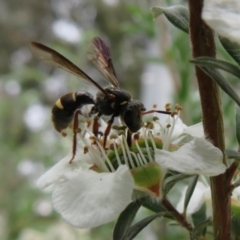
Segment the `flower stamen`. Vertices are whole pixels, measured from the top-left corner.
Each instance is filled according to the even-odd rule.
[[[132,157],[130,153],[131,152],[128,146],[126,139],[124,135],[122,135],[122,138],[124,142],[124,146],[125,146],[128,157],[131,165],[131,168],[135,168],[135,167]]]
[[[144,140],[147,152],[149,160],[152,162],[153,160],[152,156],[149,149],[150,149],[147,139],[147,135],[149,135],[147,133],[151,130],[146,129],[143,134],[144,134],[143,137],[144,135]]]
[[[117,159],[118,165],[118,166],[122,165],[118,152],[116,145],[116,143],[117,142],[113,141],[113,145],[115,154]]]
[[[138,142],[136,140],[136,144],[139,154],[141,157],[144,163],[145,161],[146,165],[148,162],[145,158],[145,157],[139,145],[138,146]]]
[[[123,142],[120,142],[120,146],[122,150],[123,154],[124,162],[129,168],[129,165],[127,159],[126,152],[124,147],[122,143]]]
[[[106,154],[105,151],[101,145],[97,140],[96,143],[99,149],[105,160],[111,171],[111,172],[115,172],[115,170],[110,160]]]

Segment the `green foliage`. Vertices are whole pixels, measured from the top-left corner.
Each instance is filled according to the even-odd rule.
[[[151,10],[154,20],[159,16],[162,14],[164,14],[169,21],[176,27],[187,33],[189,32],[189,13],[188,9],[183,6],[179,5],[178,6],[164,7],[153,7]]]
[[[142,204],[142,200],[140,199],[135,201],[134,201],[128,205],[124,211],[120,214],[118,219],[114,228],[113,235],[113,240],[119,240],[124,239],[124,236],[128,230],[131,226],[134,219],[138,211]]]
[[[185,195],[184,206],[184,212],[186,212],[188,205],[190,201],[195,188],[198,180],[198,176],[194,176],[190,181],[188,185],[188,187]]]

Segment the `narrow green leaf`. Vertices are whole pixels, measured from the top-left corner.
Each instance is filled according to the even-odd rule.
[[[201,67],[214,68],[220,69],[232,74],[238,78],[240,78],[240,67],[237,66],[225,61],[216,59],[215,58],[207,57],[199,57],[189,61]]]
[[[129,228],[121,240],[131,240],[145,227],[155,219],[164,215],[168,213],[169,212],[161,212],[163,213],[158,213],[151,216],[145,218],[140,221]]]
[[[152,199],[148,197],[149,198],[145,198],[145,200],[142,204],[142,206],[156,213],[163,212],[167,211],[167,210],[162,204],[160,201],[155,201]]]
[[[220,37],[219,35],[219,39],[221,43],[224,48],[233,59],[240,65],[240,44],[236,43],[237,42],[232,42],[232,41],[224,37]]]
[[[178,181],[191,177],[193,175],[180,174],[178,174],[173,176],[167,177],[165,180],[164,178],[162,193],[163,191],[163,196],[166,196],[171,189]]]
[[[113,233],[113,240],[121,240],[129,227],[130,227],[138,211],[142,204],[143,199],[139,199],[129,204],[125,209],[119,216],[114,228]]]
[[[197,183],[198,179],[198,175],[197,175],[193,177],[190,181],[188,185],[188,187],[185,195],[184,206],[184,212],[185,212],[187,208],[193,193]]]
[[[201,234],[202,236],[202,234],[205,230],[207,226],[209,226],[212,222],[212,220],[210,219],[208,219],[204,221],[200,223],[200,224],[195,227],[192,233],[192,237],[193,239],[197,239]]]
[[[236,136],[239,146],[240,144],[240,110],[239,106],[236,106],[236,113],[235,117],[236,123]]]
[[[206,212],[207,209],[206,202],[204,202],[198,211],[192,214],[191,215],[193,222],[193,223],[195,227],[199,225],[199,224],[203,222],[207,219]]]
[[[151,8],[151,12],[153,16],[154,20],[159,16],[162,14],[164,14],[169,21],[176,27],[187,33],[189,32],[189,13],[188,9],[183,6],[179,5],[175,6],[167,7],[155,7]]]
[[[200,66],[203,71],[207,74],[220,86],[222,90],[236,102],[239,107],[240,105],[240,99],[230,84],[216,69],[204,67]]]
[[[225,150],[225,152],[226,156],[230,159],[240,160],[240,152],[233,150]]]

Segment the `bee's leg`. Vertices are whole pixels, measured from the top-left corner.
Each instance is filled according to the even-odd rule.
[[[99,124],[98,121],[102,114],[100,113],[98,113],[97,116],[94,117],[93,124],[93,133],[97,138],[98,136],[99,130],[98,132],[99,128]]]
[[[106,141],[111,129],[111,127],[113,123],[115,116],[114,114],[113,114],[108,122],[107,128],[106,129],[104,133],[104,138],[103,145],[104,149],[106,145]]]
[[[71,164],[73,161],[75,157],[77,149],[77,135],[80,131],[79,126],[78,115],[82,113],[81,112],[79,108],[78,110],[75,111],[74,115],[72,128],[73,132],[73,141],[72,152],[72,156],[69,162]]]

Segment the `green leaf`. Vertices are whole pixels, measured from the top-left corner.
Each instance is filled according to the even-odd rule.
[[[226,156],[230,159],[240,160],[240,152],[233,150],[225,150],[225,152]]]
[[[201,223],[207,219],[206,215],[206,211],[207,207],[205,202],[204,202],[198,211],[192,214],[191,215],[193,222],[193,223],[195,227],[199,225]]]
[[[238,78],[240,78],[240,67],[237,66],[225,61],[216,59],[215,58],[207,57],[199,57],[189,61],[201,67],[214,68],[220,69],[232,74]]]
[[[149,198],[145,198],[145,200],[142,204],[142,206],[156,213],[163,212],[167,211],[167,209],[163,206],[161,202],[153,201],[153,199],[152,199],[148,197]]]
[[[151,12],[153,16],[154,20],[159,16],[162,14],[164,14],[169,21],[176,27],[187,33],[189,33],[189,12],[187,8],[183,6],[179,5],[175,6],[167,7],[155,7],[151,8]]]
[[[202,222],[194,228],[193,232],[192,233],[192,239],[196,239],[203,234],[205,230],[207,227],[208,226],[212,223],[212,220],[210,219],[208,219]]]
[[[164,179],[162,193],[163,191],[163,196],[166,196],[167,194],[175,184],[179,181],[187,178],[192,177],[192,175],[180,174],[176,174],[178,175],[171,176]]]
[[[224,37],[220,37],[219,35],[219,39],[221,43],[224,48],[233,59],[240,65],[240,44],[236,43],[237,42],[232,42],[232,41]]]
[[[228,95],[240,106],[240,99],[230,84],[216,69],[204,67],[201,67],[201,69],[213,79],[221,88],[224,92]]]
[[[236,106],[236,113],[235,117],[236,123],[236,136],[239,146],[240,144],[240,110],[239,106]]]
[[[193,193],[195,188],[198,181],[198,175],[197,175],[193,177],[190,181],[188,185],[188,187],[185,195],[184,206],[184,211],[185,213],[187,208]]]
[[[113,240],[118,240],[122,239],[127,230],[131,225],[138,211],[142,204],[143,199],[139,199],[135,201],[130,203],[120,215],[115,225],[113,232]]]
[[[158,217],[160,217],[168,213],[169,212],[161,212],[145,218],[140,221],[129,228],[121,240],[131,240],[145,227],[155,219]]]

